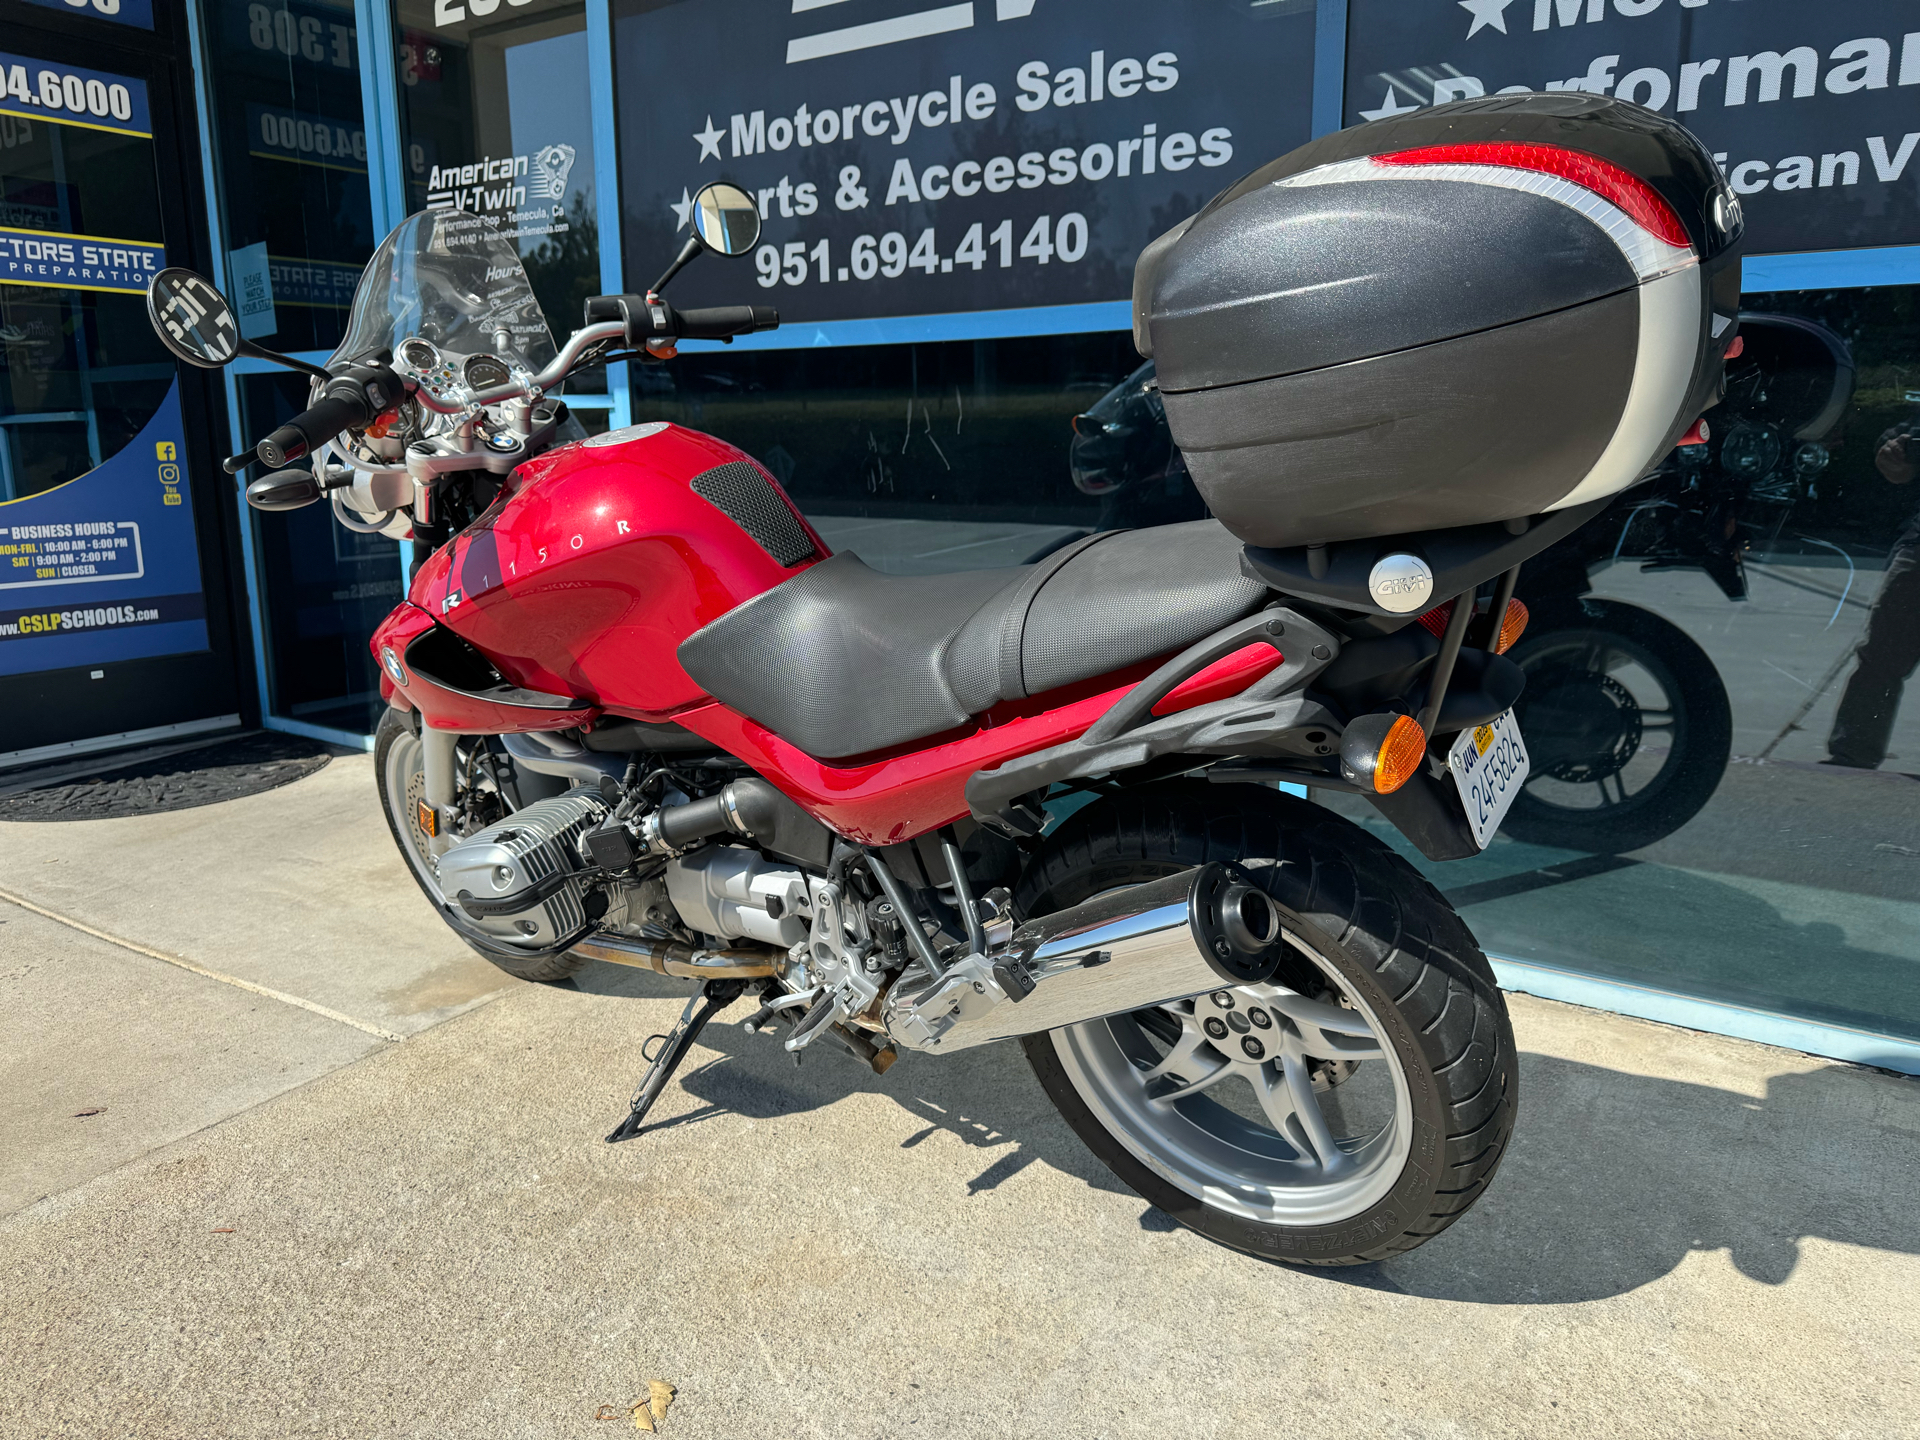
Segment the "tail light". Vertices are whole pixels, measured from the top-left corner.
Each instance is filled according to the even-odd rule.
[[[1343,777],[1353,784],[1372,789],[1376,794],[1389,794],[1401,788],[1415,773],[1426,754],[1427,738],[1420,724],[1412,716],[1378,713],[1359,717],[1344,730],[1340,752]]]

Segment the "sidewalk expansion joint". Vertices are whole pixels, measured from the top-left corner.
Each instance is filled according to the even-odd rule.
[[[388,1042],[402,1042],[405,1036],[348,1015],[316,1002],[209,968],[193,962],[115,935],[49,909],[1,888],[0,901],[4,901],[107,943],[178,968],[207,979],[298,1008],[356,1029]]]

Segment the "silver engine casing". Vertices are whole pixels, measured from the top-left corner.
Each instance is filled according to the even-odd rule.
[[[799,870],[773,862],[757,851],[737,846],[710,846],[668,862],[664,875],[667,893],[683,922],[694,930],[727,939],[748,938],[787,950],[807,938],[810,926],[804,916],[812,911],[807,879]]]
[[[536,802],[456,843],[437,859],[437,874],[444,901],[461,912],[468,926],[499,941],[531,949],[558,946],[577,936],[587,925],[579,848],[580,836],[607,815],[608,807],[596,791],[579,786],[559,796]]]

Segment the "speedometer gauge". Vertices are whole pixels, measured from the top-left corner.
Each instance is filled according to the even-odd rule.
[[[466,383],[475,390],[483,390],[507,383],[512,377],[505,362],[491,355],[478,355],[469,358],[465,363],[463,373]]]

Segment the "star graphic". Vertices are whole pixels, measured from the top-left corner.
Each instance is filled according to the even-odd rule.
[[[693,137],[701,146],[697,164],[710,156],[720,158],[720,141],[724,133],[715,127],[710,114],[706,119],[706,127],[704,131],[694,133]]]
[[[1363,119],[1372,121],[1410,113],[1420,108],[1419,104],[1397,105],[1393,87],[1390,83],[1387,89],[1382,106],[1373,110],[1362,110],[1358,112]]]
[[[683,187],[682,198],[677,202],[671,200],[667,203],[677,217],[676,232],[688,225],[693,202],[686,187]]]
[[[1503,13],[1512,0],[1458,0],[1459,5],[1474,17],[1466,38],[1471,38],[1485,27],[1491,27],[1504,34],[1508,34]]]

